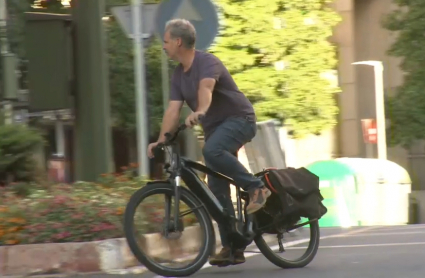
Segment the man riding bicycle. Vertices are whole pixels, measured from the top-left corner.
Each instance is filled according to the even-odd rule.
[[[169,106],[164,114],[162,126],[158,141],[148,146],[148,156],[153,158],[153,149],[161,142],[165,141],[165,134],[173,131],[177,128],[181,109],[185,100],[193,112],[186,118],[185,123],[188,127],[192,127],[200,122],[203,128],[205,136],[205,144],[203,150],[203,155],[207,166],[234,179],[236,184],[249,193],[250,201],[247,207],[247,213],[251,214],[263,207],[271,193],[264,185],[262,181],[248,172],[234,154],[256,135],[256,117],[252,104],[238,88],[227,69],[216,56],[195,50],[196,31],[194,27],[189,21],[182,19],[175,19],[168,22],[165,28],[164,43],[163,49],[167,54],[169,58],[180,63],[174,71],[171,82]],[[231,264],[245,263],[244,250],[233,250],[234,260],[231,260],[231,245],[227,237],[226,227],[218,226],[223,247],[220,253],[210,259],[210,265]],[[230,185],[225,181],[212,176],[208,175],[208,186],[223,206],[231,215],[235,215],[230,192]]]

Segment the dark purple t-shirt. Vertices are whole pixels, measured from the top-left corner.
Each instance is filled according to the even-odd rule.
[[[216,81],[212,96],[212,102],[206,114],[201,123],[205,134],[206,140],[222,122],[231,117],[246,117],[254,122],[256,118],[252,104],[239,89],[228,71],[221,61],[217,57],[212,54],[199,51],[196,51],[194,60],[190,69],[185,73],[181,64],[177,66],[172,76],[170,92],[170,100],[186,101],[192,111],[196,111],[198,104],[198,89],[200,81],[204,78],[214,78]]]

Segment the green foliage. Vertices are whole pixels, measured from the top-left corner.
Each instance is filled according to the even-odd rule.
[[[108,46],[110,73],[110,89],[112,101],[112,114],[114,119],[115,125],[126,130],[131,131],[135,130],[136,122],[135,79],[134,68],[134,54],[132,40],[128,38],[121,28],[116,20],[113,18],[107,24]],[[161,78],[161,45],[157,40],[153,40],[150,46],[145,50],[147,99],[149,106],[149,118],[150,130],[151,136],[159,131],[163,113]]]
[[[23,198],[18,196],[11,190],[3,189],[0,195],[1,204],[0,209],[0,245],[26,244],[56,242],[73,242],[97,240],[111,238],[122,237],[121,218],[128,197],[124,190],[116,190],[108,189],[96,184],[84,183],[69,185],[55,185],[49,188],[33,185],[30,194]]]
[[[82,182],[70,185],[57,184],[49,186],[32,184],[27,186],[16,184],[6,188],[0,188],[0,245],[30,244],[58,242],[75,242],[90,241],[124,237],[122,226],[124,209],[131,195],[147,182],[133,177],[128,173],[123,174],[106,174],[96,183],[88,183]],[[141,204],[135,218],[135,225],[138,233],[157,233],[165,215],[163,195],[155,195],[144,200]],[[193,213],[182,217],[183,222],[186,227],[194,224],[196,218]],[[181,211],[189,209],[182,202]],[[22,192],[22,186],[28,190]]]
[[[338,15],[332,10],[326,6],[331,0],[270,0],[266,1],[258,0],[239,1],[235,0],[219,0],[215,2],[219,5],[222,15],[224,27],[211,52],[215,53],[224,63],[232,74],[239,87],[249,98],[254,104],[259,120],[274,118],[279,119],[293,128],[294,136],[299,137],[312,133],[317,133],[336,124],[337,109],[335,95],[340,90],[332,86],[330,81],[321,76],[336,68],[335,47],[328,42],[328,38],[332,35],[332,29],[339,21]]]
[[[425,28],[425,2],[418,0],[395,0],[394,3],[399,7],[383,19],[383,27],[398,34],[397,38],[388,51],[388,55],[404,58],[400,66],[404,73],[404,83],[398,88],[396,96],[387,100],[387,117],[391,119],[391,126],[388,133],[389,139],[391,145],[400,145],[407,147],[415,140],[425,139],[425,79],[424,81],[425,70],[424,66],[425,60],[425,38],[422,33]]]
[[[6,182],[11,179],[14,181],[30,181],[34,179],[37,171],[36,164],[33,158],[34,151],[37,147],[41,146],[44,142],[40,133],[23,125],[0,125],[0,181]]]

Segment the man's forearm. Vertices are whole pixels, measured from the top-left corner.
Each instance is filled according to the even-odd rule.
[[[167,109],[165,113],[164,114],[162,125],[160,133],[158,140],[158,142],[162,142],[165,141],[166,137],[165,138],[165,133],[171,133],[175,131],[178,125],[179,116],[179,112]]]
[[[201,112],[206,113],[210,106],[212,99],[212,94],[211,89],[210,89],[206,87],[200,87],[198,91],[198,105],[196,113],[197,112]]]

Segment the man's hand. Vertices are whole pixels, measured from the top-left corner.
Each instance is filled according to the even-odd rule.
[[[187,127],[192,127],[198,124],[199,124],[199,117],[205,115],[205,113],[203,112],[193,112],[186,118],[185,123]]]
[[[153,149],[159,144],[159,142],[155,142],[148,145],[147,153],[149,158],[153,158],[154,157],[153,153]]]

